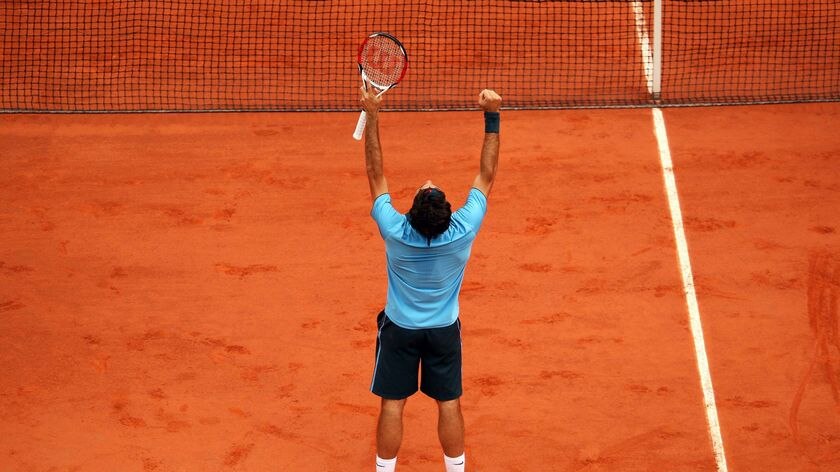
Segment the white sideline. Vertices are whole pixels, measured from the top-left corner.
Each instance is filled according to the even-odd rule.
[[[716,404],[715,397],[705,344],[699,308],[695,288],[675,177],[663,114],[659,108],[652,108],[653,124],[658,146],[665,187],[667,195],[679,263],[696,357],[696,361],[702,389],[709,433],[718,472],[728,472],[727,464]],[[654,94],[654,55],[657,51],[651,51],[651,45],[642,2],[633,0],[632,7],[648,93]]]
[[[693,339],[697,366],[702,388],[709,432],[718,472],[727,472],[728,470],[720,427],[711,375],[708,362],[699,308],[695,288],[687,243],[677,190],[675,178],[663,115],[661,109],[653,108],[652,112],[655,132],[659,149],[660,158],[673,228],[680,269],[689,317],[691,334]]]
[[[637,39],[639,43],[646,82],[647,89],[649,94],[653,94],[653,58],[647,26],[643,8],[643,3],[640,1],[633,1],[631,4],[634,16]]]

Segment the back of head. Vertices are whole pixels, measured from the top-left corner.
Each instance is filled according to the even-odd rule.
[[[427,238],[427,244],[430,244],[433,238],[445,232],[449,227],[451,220],[451,205],[446,199],[445,193],[436,188],[426,188],[418,192],[414,199],[412,207],[408,213],[408,221],[415,230],[423,236]]]

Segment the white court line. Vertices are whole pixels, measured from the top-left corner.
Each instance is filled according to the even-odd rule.
[[[718,472],[729,472],[726,460],[711,375],[708,362],[699,308],[695,288],[674,171],[663,114],[659,108],[652,108],[654,129],[660,154],[660,159],[673,228],[680,269],[690,322],[690,327],[695,349],[697,367],[701,383],[709,432]],[[653,56],[650,46],[650,40],[641,1],[632,1],[632,7],[648,91],[653,93]]]
[[[715,396],[707,356],[699,308],[695,288],[675,178],[663,115],[660,109],[652,108],[653,119],[670,211],[685,296],[689,315],[690,327],[695,349],[697,367],[700,378],[703,394],[708,427],[718,472],[728,471],[716,405]]]
[[[633,12],[635,21],[636,33],[640,48],[646,81],[647,89],[649,94],[653,93],[653,54],[650,46],[650,42],[646,20],[644,15],[643,4],[641,1],[633,1],[631,5]]]

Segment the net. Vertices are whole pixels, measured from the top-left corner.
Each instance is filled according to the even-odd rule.
[[[656,28],[654,0],[625,1],[569,0],[565,1],[511,0],[441,1],[297,0],[5,0],[0,3],[0,111],[69,111],[358,110],[359,75],[355,63],[359,43],[373,31],[389,31],[403,42],[411,59],[411,68],[397,90],[390,92],[385,104],[391,109],[474,109],[478,90],[491,87],[504,95],[506,106],[518,108],[596,107],[837,100],[840,96],[840,39],[837,0],[662,0],[661,32]]]
[[[808,101],[840,98],[840,3],[836,0],[744,0],[706,1],[666,1],[663,22],[663,58],[662,99],[669,103],[685,104],[698,103],[735,103]]]

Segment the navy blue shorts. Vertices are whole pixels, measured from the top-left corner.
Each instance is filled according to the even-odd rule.
[[[375,363],[371,391],[382,398],[395,400],[407,398],[417,392],[419,379],[419,390],[437,401],[447,401],[459,398],[462,394],[462,348],[460,319],[448,327],[425,329],[407,329],[394,324],[383,311],[377,317],[378,330],[375,355]]]

